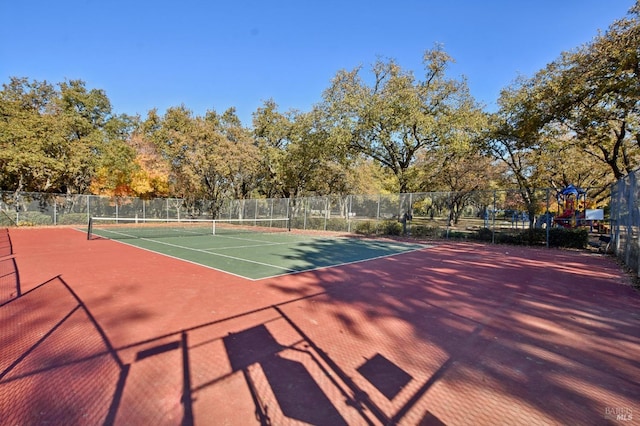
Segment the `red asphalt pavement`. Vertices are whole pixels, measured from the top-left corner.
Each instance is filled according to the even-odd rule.
[[[107,240],[88,241],[83,233],[67,228],[11,229],[0,233],[0,424],[235,425],[262,424],[543,425],[640,424],[640,296],[612,257],[584,252],[463,243],[436,242],[424,250],[377,260],[254,282]]]

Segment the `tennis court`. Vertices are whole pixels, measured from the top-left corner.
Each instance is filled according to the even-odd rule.
[[[359,262],[406,253],[427,248],[425,244],[407,243],[390,240],[383,240],[302,234],[290,231],[287,219],[245,220],[138,220],[134,218],[93,218],[88,235],[89,240],[111,239],[140,248],[208,267],[251,280],[255,280]]]

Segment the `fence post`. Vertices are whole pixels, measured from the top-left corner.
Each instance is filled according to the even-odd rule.
[[[327,229],[327,222],[329,214],[329,199],[327,195],[325,198],[325,204],[324,231],[328,230]]]
[[[627,242],[626,265],[631,267],[635,266],[636,275],[638,271],[638,265],[633,265],[630,258],[631,254],[637,249],[638,243],[637,239],[633,237],[637,221],[637,210],[635,206],[635,196],[637,189],[636,175],[633,173],[628,174],[629,182],[627,202],[627,207],[628,211],[627,218]]]
[[[347,232],[351,233],[351,221],[352,201],[352,196],[350,195],[348,195],[349,201],[347,215]]]
[[[620,216],[619,212],[620,206],[620,180],[611,186],[616,189],[615,196],[615,203],[612,196],[612,206],[609,223],[610,230],[609,232],[613,239],[613,245],[615,254],[619,257],[619,249],[620,247],[619,242],[620,238],[619,227],[620,222],[619,221]]]
[[[270,227],[272,222],[273,216],[273,198],[271,198],[270,209]],[[290,218],[289,220],[291,220]]]
[[[254,199],[254,224],[257,224],[258,212],[258,200],[256,199]]]
[[[550,244],[548,243],[550,243],[549,238],[550,240],[550,216],[549,212],[550,200],[549,202],[550,194],[550,188],[546,188],[546,213],[545,217],[546,229],[546,248],[549,248]]]
[[[496,196],[497,198],[496,190],[494,190],[493,193],[493,210],[492,229],[492,244],[495,244],[495,227],[497,210],[496,205]]]
[[[625,264],[630,267],[630,255],[631,253],[633,229],[632,230],[633,222],[632,220],[633,216],[633,200],[632,195],[635,189],[634,181],[635,181],[632,174],[627,175],[627,179],[629,179],[629,184],[627,185],[626,198],[626,221],[625,225],[626,227],[625,250]]]
[[[408,211],[408,221],[410,222],[409,225],[409,230],[408,232],[410,236],[411,234],[411,229],[413,214],[413,193],[410,193],[409,196],[409,203],[407,213]]]

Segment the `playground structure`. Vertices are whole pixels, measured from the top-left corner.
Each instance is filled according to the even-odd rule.
[[[604,209],[588,209],[587,205],[586,190],[576,188],[572,184],[557,193],[558,209],[563,208],[563,212],[556,215],[553,219],[554,226],[566,228],[589,227],[591,232],[595,231],[602,233],[608,232],[608,227],[604,221]]]
[[[557,193],[558,208],[563,208],[563,212],[555,216],[553,220],[554,225],[566,228],[573,228],[586,225],[586,219],[585,215],[586,209],[586,191],[575,187],[573,185],[569,185]]]

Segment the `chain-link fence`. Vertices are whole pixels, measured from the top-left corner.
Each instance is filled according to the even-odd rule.
[[[273,199],[224,200],[215,207],[212,202],[200,200],[190,204],[180,198],[169,198],[145,200],[133,197],[111,197],[88,195],[71,195],[36,193],[1,193],[0,206],[0,221],[4,226],[18,225],[49,225],[86,224],[89,217],[107,217],[169,219],[194,218],[243,219],[261,219],[291,217],[293,228],[348,232],[355,232],[363,221],[401,221],[406,218],[415,223],[430,223],[444,227],[519,229],[540,225],[538,213],[545,212],[551,204],[547,202],[546,190],[535,192],[537,200],[534,212],[538,221],[530,221],[527,203],[518,191],[479,191],[467,193],[440,192],[378,195],[361,195],[304,197],[293,200],[279,198]]]
[[[204,200],[190,202],[177,198],[169,198],[145,200],[133,197],[114,197],[83,195],[2,192],[0,203],[0,226],[27,225],[85,225],[90,217],[173,219],[201,218],[212,219],[253,219],[290,218],[292,228],[298,229],[360,233],[371,233],[381,229],[385,233],[410,234],[427,237],[459,237],[483,229],[491,241],[495,241],[495,235],[513,233],[527,229],[544,229],[554,225],[573,226],[580,225],[579,207],[569,212],[555,190],[542,189],[528,192],[513,190],[458,192],[429,192],[400,194],[306,197],[294,199],[257,199],[212,201]],[[632,238],[624,234],[621,239]]]
[[[504,232],[534,228],[545,228],[549,224],[553,224],[554,210],[558,208],[558,203],[554,192],[544,189],[532,192],[525,197],[518,191],[431,192],[419,193],[376,195],[358,195],[315,197],[300,198],[293,203],[291,216],[293,228],[362,233],[369,233],[372,229],[395,222],[401,224],[400,233],[420,232],[423,236],[426,229],[428,236],[447,236],[453,233],[458,235],[484,229],[498,232]]]
[[[136,218],[143,219],[185,219],[189,218],[210,219],[264,219],[289,217],[289,199],[266,199],[226,200],[216,203],[206,200],[199,200],[191,203],[179,198],[163,198],[146,200],[134,197],[111,197],[90,195],[0,192],[0,226],[59,225],[80,225],[87,224],[90,217]]]
[[[611,197],[611,214],[610,212],[611,225],[612,247],[618,258],[622,260],[629,268],[635,271],[640,277],[640,249],[639,242],[640,212],[639,190],[637,184],[638,172],[634,172],[619,180],[612,186]]]

